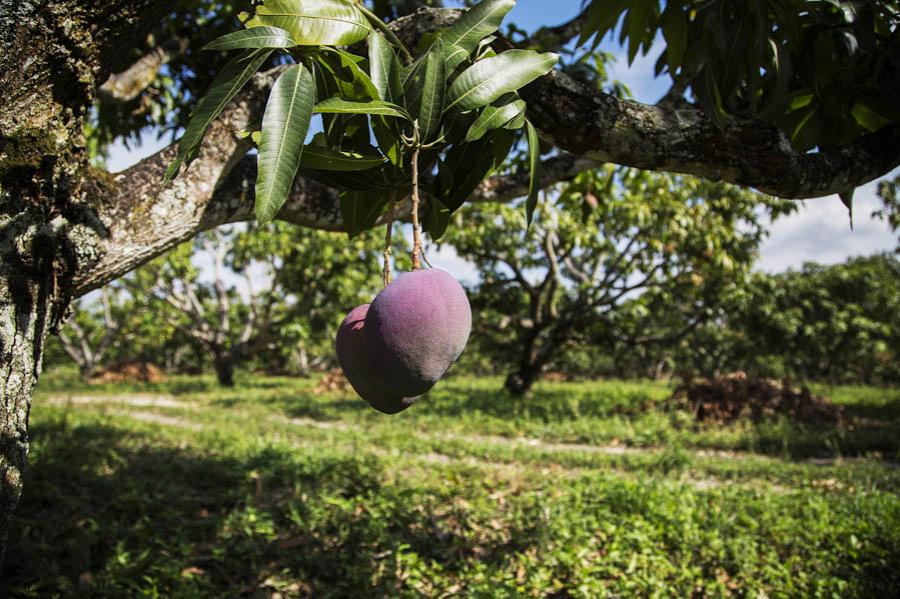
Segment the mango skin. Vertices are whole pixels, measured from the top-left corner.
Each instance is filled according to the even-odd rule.
[[[431,388],[443,377],[465,348],[471,331],[472,315],[468,299],[462,286],[447,272],[439,269],[416,270],[403,274],[379,293],[373,301],[366,317],[366,345],[380,382],[396,396],[413,397],[421,395]]]
[[[366,338],[368,331],[366,319],[371,304],[366,304],[356,307],[348,313],[338,330],[336,337],[336,353],[341,367],[345,375],[358,395],[365,400],[375,409],[386,414],[396,414],[408,408],[417,401],[419,397],[405,397],[387,389],[374,374],[372,360],[367,348]]]

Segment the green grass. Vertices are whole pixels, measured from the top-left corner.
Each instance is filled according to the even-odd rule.
[[[165,384],[84,386],[69,371],[59,371],[42,379],[32,414],[32,454],[17,523],[0,580],[0,596],[199,597],[370,597],[465,596],[469,597],[728,596],[892,596],[900,586],[900,428],[900,393],[893,389],[841,388],[825,390],[853,416],[855,425],[843,430],[805,427],[787,422],[701,426],[664,404],[672,389],[655,382],[611,382],[541,384],[531,399],[515,400],[500,391],[500,379],[451,378],[412,409],[395,417],[381,416],[348,394],[313,394],[314,381],[243,376],[234,390],[219,389],[209,377],[175,377]],[[166,403],[147,402],[152,393],[170,396]]]

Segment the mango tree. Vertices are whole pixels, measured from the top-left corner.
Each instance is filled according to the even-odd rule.
[[[851,190],[900,164],[896,8],[893,2],[678,2],[594,0],[569,22],[524,40],[493,35],[515,0],[485,0],[468,11],[428,9],[386,23],[352,0],[265,0],[254,7],[204,0],[187,0],[176,5],[148,0],[44,0],[0,4],[0,433],[0,537],[4,538],[22,487],[30,403],[48,333],[60,326],[70,301],[117,278],[206,229],[255,217],[354,233],[392,216],[419,216],[437,236],[452,212],[469,198],[502,200],[528,194],[533,209],[538,188],[573,176],[598,161],[721,179],[792,199],[841,193],[849,205]],[[576,38],[586,50],[618,21],[631,56],[646,50],[661,30],[667,46],[658,68],[673,78],[672,92],[659,106],[624,101],[569,73],[591,67],[577,52],[554,69],[555,57],[528,49],[560,49]],[[185,130],[180,142],[114,176],[97,167],[91,149],[117,135],[131,135],[149,123]],[[522,131],[532,147],[528,170],[496,172]],[[404,13],[410,3],[377,1],[373,6],[385,17]],[[313,112],[322,113],[323,135],[305,143]],[[201,46],[227,31],[203,53]],[[190,164],[174,183],[166,180]],[[249,153],[258,137],[258,154]]]

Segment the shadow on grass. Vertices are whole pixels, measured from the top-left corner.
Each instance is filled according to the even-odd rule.
[[[230,456],[214,451],[203,453],[176,446],[168,447],[148,437],[100,425],[68,426],[64,418],[33,429],[34,449],[5,564],[0,571],[0,597],[41,597],[62,595],[231,597],[268,596],[279,590],[289,596],[343,597],[395,595],[400,584],[393,565],[398,548],[405,547],[450,566],[472,554],[467,539],[453,535],[435,536],[433,520],[416,490],[381,486],[385,476],[377,462],[320,451],[282,451],[265,447]]]

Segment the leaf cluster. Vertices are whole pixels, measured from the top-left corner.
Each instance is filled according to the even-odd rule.
[[[382,22],[361,4],[345,0],[266,0],[242,18],[246,28],[223,36],[209,44],[207,49],[240,51],[236,58],[223,68],[195,109],[167,178],[172,178],[196,157],[207,128],[252,76],[276,52],[294,64],[284,69],[272,89],[258,135],[251,132],[251,139],[258,140],[258,178],[256,188],[256,211],[260,224],[273,220],[290,194],[297,173],[340,189],[345,228],[351,237],[372,226],[392,204],[412,195],[412,154],[417,155],[423,192],[428,201],[423,223],[435,239],[444,233],[450,216],[506,157],[515,142],[517,130],[525,128],[530,149],[531,191],[526,204],[529,222],[536,203],[540,148],[537,132],[525,118],[525,104],[517,90],[554,68],[558,55],[527,50],[496,52],[490,44],[504,17],[515,6],[515,0],[483,0],[447,29],[425,36],[414,53],[408,50]],[[314,113],[321,115],[321,129],[305,145]],[[368,52],[363,56],[343,48],[366,40]]]

